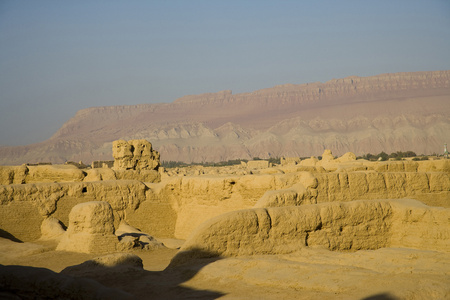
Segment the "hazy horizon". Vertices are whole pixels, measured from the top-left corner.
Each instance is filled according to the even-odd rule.
[[[231,90],[235,93],[248,92],[287,83],[298,84],[354,76],[370,76],[384,73],[450,70],[450,1],[378,1],[374,2],[350,1],[223,1],[80,1],[76,2],[34,1],[19,2],[7,0],[0,2],[0,128],[0,146],[22,145],[39,142],[49,138],[80,109],[96,106],[125,105],[170,102],[185,95]]]

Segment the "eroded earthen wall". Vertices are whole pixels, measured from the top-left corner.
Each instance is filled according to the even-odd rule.
[[[372,170],[356,171],[338,171],[328,172],[322,168],[319,172],[299,171],[295,168],[286,168],[274,174],[195,176],[166,177],[162,183],[144,183],[134,180],[109,180],[105,181],[20,184],[0,185],[0,227],[2,236],[12,236],[24,241],[34,240],[40,237],[40,225],[45,217],[52,216],[67,224],[69,211],[77,204],[89,201],[106,201],[110,203],[114,211],[116,223],[123,219],[140,230],[159,237],[175,237],[184,239],[201,223],[211,218],[227,212],[254,207],[264,195],[270,200],[280,201],[273,206],[294,205],[302,205],[310,203],[337,202],[365,199],[411,198],[419,200],[426,204],[446,207],[450,207],[450,174],[447,170],[447,162],[427,162],[423,165],[422,162],[409,165],[404,163],[395,163],[393,167],[389,167],[389,163],[370,163]],[[99,177],[110,178],[112,170],[104,169],[109,172],[87,175],[93,178]],[[133,170],[124,170],[114,174],[133,172]]]
[[[224,257],[261,254],[285,254],[295,252],[306,246],[318,246],[327,248],[331,250],[346,250],[377,249],[390,246],[397,247],[408,247],[431,250],[448,251],[450,246],[450,224],[448,220],[450,209],[426,206],[416,200],[404,199],[396,200],[365,200],[340,203],[333,202],[293,207],[259,208],[231,212],[209,220],[197,228],[188,239],[171,263],[179,264],[191,259],[201,257]]]
[[[441,172],[428,173],[406,172],[389,172],[381,173],[379,172],[342,172],[324,173],[314,174],[318,181],[317,193],[317,202],[350,201],[360,199],[395,199],[408,197],[422,201],[426,204],[450,207],[450,174]]]
[[[148,193],[149,189],[144,183],[132,180],[120,180],[115,181],[68,183],[47,183],[0,186],[0,222],[1,236],[8,237],[12,236],[21,241],[31,241],[41,237],[40,226],[45,218],[52,216],[58,219],[67,226],[69,213],[74,206],[81,203],[92,201],[106,201],[111,204],[114,211],[115,223],[117,227],[121,219],[126,219],[133,225],[134,218],[144,232],[155,232],[164,236],[173,236],[176,216],[168,203],[161,203],[154,194]]]

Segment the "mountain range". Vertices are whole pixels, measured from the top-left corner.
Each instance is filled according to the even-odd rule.
[[[324,149],[331,149],[336,156],[351,151],[358,155],[370,153],[405,151],[410,150],[420,154],[442,153],[444,143],[450,143],[450,71],[432,71],[426,72],[391,73],[368,77],[353,76],[340,79],[334,79],[324,83],[290,84],[281,85],[248,93],[233,94],[230,90],[213,93],[185,96],[170,103],[149,104],[87,108],[79,111],[58,130],[50,139],[39,143],[23,146],[0,147],[0,165],[44,162],[61,163],[67,161],[82,161],[88,163],[95,160],[112,160],[111,142],[118,139],[147,139],[160,154],[163,161],[212,162],[240,159],[279,157],[304,157],[321,155]]]

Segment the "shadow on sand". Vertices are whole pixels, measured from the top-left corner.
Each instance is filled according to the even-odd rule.
[[[0,236],[1,238],[5,238],[10,240],[14,242],[21,243],[22,243],[24,242],[20,240],[15,237],[15,236],[8,232],[1,229],[0,230]]]
[[[398,300],[398,298],[388,293],[381,293],[379,294],[374,295],[361,299],[362,300]]]
[[[0,266],[0,297],[7,295],[13,299],[27,299],[30,295],[34,299],[54,299],[58,298],[73,299],[110,299],[111,293],[115,295],[114,299],[217,299],[225,294],[215,291],[194,289],[182,285],[192,278],[205,266],[221,258],[212,253],[207,253],[200,250],[192,250],[187,253],[180,253],[185,259],[187,255],[193,259],[181,262],[171,263],[164,271],[147,271],[137,265],[122,265],[111,267],[87,262],[66,268],[59,273],[54,272],[47,269],[19,266]],[[74,293],[75,298],[70,297],[70,290],[74,287],[79,290]],[[79,298],[80,292],[84,297]],[[86,281],[92,282],[87,285]],[[105,291],[106,295],[102,296]]]
[[[106,286],[118,288],[127,292],[135,296],[139,299],[216,299],[224,295],[224,294],[214,291],[193,289],[182,285],[192,278],[205,266],[222,258],[216,254],[195,249],[185,252],[180,252],[176,254],[167,268],[162,271],[148,271],[141,269],[135,269],[111,268],[100,266],[95,270],[90,270],[81,274],[76,274],[76,272],[70,272],[71,266],[65,269],[60,273],[75,276],[81,275],[95,280]]]

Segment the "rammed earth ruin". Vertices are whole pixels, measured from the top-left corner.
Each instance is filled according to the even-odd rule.
[[[334,251],[355,251],[402,248],[436,251],[447,257],[450,246],[450,161],[446,159],[419,161],[369,161],[358,159],[352,152],[336,158],[327,149],[320,159],[283,158],[280,165],[257,161],[224,167],[196,167],[168,169],[160,168],[160,155],[147,140],[120,140],[113,143],[114,167],[80,169],[73,165],[0,166],[0,237],[20,242],[54,241],[56,251],[64,251],[105,255],[137,250],[144,251],[167,248],[181,248],[169,265],[175,269],[197,259],[251,257],[258,255],[289,255],[317,247]],[[441,288],[438,295],[448,295],[449,289]]]

